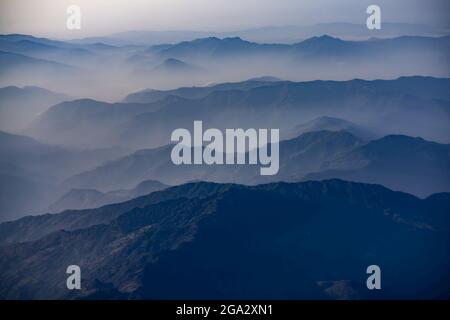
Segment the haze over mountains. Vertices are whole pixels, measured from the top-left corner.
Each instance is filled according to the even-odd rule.
[[[417,75],[444,77],[449,77],[449,37],[445,35],[437,37],[421,36],[402,36],[386,39],[345,40],[324,34],[320,34],[292,44],[274,43],[260,43],[249,41],[245,38],[233,37],[207,37],[171,44],[114,46],[96,42],[86,44],[51,40],[24,35],[0,35],[0,65],[5,76],[0,79],[0,85],[33,85],[56,91],[63,92],[69,87],[72,96],[83,98],[89,97],[109,101],[117,101],[120,97],[143,88],[167,89],[177,87],[234,81],[267,75],[297,81],[321,79],[344,80],[359,78],[370,79]]]
[[[33,119],[23,132],[41,141],[22,143],[27,139],[4,133],[2,139],[4,183],[12,187],[3,189],[3,220],[28,214],[74,208],[87,208],[68,199],[91,199],[85,204],[95,206],[125,199],[106,196],[102,193],[123,189],[131,189],[145,180],[155,180],[171,185],[197,180],[251,184],[273,181],[300,181],[306,179],[340,178],[371,183],[380,183],[393,189],[412,193],[422,197],[437,192],[449,191],[449,178],[448,128],[450,124],[449,107],[450,100],[449,79],[426,77],[402,77],[395,80],[364,80],[295,82],[266,77],[241,82],[217,84],[204,87],[190,87],[168,90],[146,90],[130,94],[121,103],[109,103],[86,99],[67,101],[45,108],[46,99],[42,99],[42,113]],[[170,160],[170,133],[177,128],[191,128],[193,121],[201,118],[206,127],[226,128],[279,127],[283,140],[280,144],[280,173],[273,177],[260,177],[257,166],[175,166]],[[17,89],[12,87],[3,89],[5,101],[12,96],[25,111],[31,100],[41,97],[34,94],[27,98],[27,92],[45,92],[44,98],[61,99],[66,97],[37,89]],[[61,197],[68,193],[70,197],[58,204]],[[25,198],[35,199],[31,202],[23,202]],[[71,194],[71,189],[83,189]]]
[[[31,135],[51,143],[93,147],[107,145],[130,147],[136,149],[162,146],[170,143],[170,133],[177,128],[191,128],[194,120],[201,119],[206,127],[221,128],[239,127],[244,128],[279,128],[288,134],[292,127],[324,115],[346,119],[371,128],[378,134],[406,134],[446,143],[450,141],[448,137],[448,128],[450,121],[448,90],[425,89],[429,88],[447,88],[450,80],[424,77],[412,77],[386,81],[374,81],[352,80],[343,82],[331,81],[293,82],[282,81],[270,82],[253,81],[230,84],[222,84],[204,88],[184,88],[167,92],[155,91],[144,91],[128,96],[124,101],[140,101],[133,104],[122,103],[110,104],[89,100],[79,100],[63,103],[52,107],[38,117],[26,132]],[[85,135],[78,134],[81,125]]]
[[[127,153],[127,149],[119,148],[85,149],[76,149],[44,144],[28,137],[10,134],[0,131],[0,152],[1,156],[0,165],[0,199],[0,220],[10,220],[28,214],[35,214],[46,210],[50,204],[68,190],[63,189],[58,185],[68,176],[89,169],[107,161],[122,156]]]
[[[203,180],[219,182],[232,182],[250,184],[272,181],[297,181],[307,179],[320,179],[336,177],[365,182],[382,184],[395,190],[400,190],[422,196],[427,196],[435,192],[450,191],[450,144],[440,144],[406,136],[392,135],[368,142],[368,143],[346,131],[317,131],[305,133],[293,139],[280,142],[280,170],[276,176],[259,176],[259,165],[212,166],[206,165],[178,166],[167,160],[172,149],[170,145],[161,148],[140,150],[130,155],[94,169],[71,177],[65,183],[72,188],[86,188],[90,186],[99,190],[111,190],[112,186],[123,188],[129,188],[143,179],[155,179],[168,184],[179,184],[194,180]]]
[[[450,36],[446,30],[412,25],[388,24],[374,37],[357,25],[340,23],[300,27],[270,27],[233,33],[159,32],[127,32],[106,37],[62,41],[17,34],[0,36],[0,299],[98,298],[159,299],[229,298],[410,299],[450,298],[449,250],[450,236]],[[182,127],[192,131],[194,120],[202,120],[204,128],[280,128],[280,172],[273,176],[260,176],[260,165],[175,165],[171,160],[171,131]],[[83,291],[72,293],[65,290],[66,266],[77,263],[83,270]],[[377,263],[383,267],[383,292],[366,290],[366,266]]]
[[[1,99],[0,112],[1,116],[0,121],[0,129],[8,131],[19,131],[25,129],[37,115],[47,110],[50,106],[71,99],[66,95],[49,91],[43,88],[27,86],[21,88],[13,86],[0,88],[0,101]]]

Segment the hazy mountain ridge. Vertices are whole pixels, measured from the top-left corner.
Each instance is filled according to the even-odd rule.
[[[60,93],[50,91],[42,88],[30,86],[19,87],[13,86],[0,88],[0,130],[13,131],[23,130],[37,115],[43,112],[53,105],[71,99],[67,95]]]
[[[73,66],[68,65],[48,60],[42,59],[33,58],[22,54],[12,53],[4,51],[0,51],[0,68],[5,74],[14,72],[19,71],[26,72],[40,72],[49,73],[55,75],[67,73],[75,70]]]
[[[162,104],[109,103],[97,101],[90,99],[80,99],[75,101],[64,102],[53,106],[44,113],[35,119],[26,132],[32,135],[53,143],[70,145],[93,146],[99,145],[105,139],[109,129],[130,117],[147,112],[155,111],[163,106]],[[58,135],[53,134],[58,131]],[[81,131],[84,134],[80,135]]]
[[[406,48],[419,52],[425,52],[433,50],[438,52],[450,45],[450,36],[435,37],[405,36],[389,39],[372,39],[364,41],[348,41],[326,35],[321,36],[315,36],[298,43],[292,45],[276,44],[260,44],[244,40],[238,37],[226,38],[221,39],[214,37],[202,38],[191,41],[187,41],[164,47],[157,47],[161,50],[157,53],[164,57],[181,58],[191,57],[189,58],[208,57],[211,59],[236,57],[241,58],[247,55],[275,55],[280,54],[292,58],[302,58],[319,59],[326,56],[334,58],[338,58],[346,60],[351,57],[355,63],[354,58],[367,61],[378,55],[383,54],[387,57],[392,57]]]
[[[86,188],[90,186],[100,190],[111,190],[111,186],[130,187],[145,179],[155,179],[168,184],[178,184],[197,179],[218,182],[235,182],[247,184],[275,181],[297,181],[305,179],[318,179],[339,177],[351,180],[382,184],[397,190],[401,190],[422,196],[437,192],[450,191],[449,179],[450,169],[448,165],[450,162],[449,145],[435,143],[418,138],[392,135],[368,142],[344,131],[321,131],[305,133],[296,138],[280,142],[280,170],[276,176],[260,176],[259,165],[211,166],[206,165],[176,166],[170,160],[171,145],[155,149],[140,150],[135,153],[89,171],[73,176],[64,183],[70,188]],[[348,172],[360,173],[360,177],[344,175]],[[348,160],[356,157],[357,161]],[[369,152],[364,150],[374,150]]]
[[[236,90],[243,90],[245,91],[254,88],[267,85],[271,82],[276,82],[282,80],[267,81],[255,79],[255,80],[250,79],[245,81],[240,82],[222,83],[208,86],[196,87],[184,87],[171,90],[161,90],[147,89],[127,95],[122,102],[147,103],[155,102],[161,100],[171,95],[179,96],[183,98],[194,99],[203,98],[213,91]]]
[[[325,116],[323,116],[314,119],[306,123],[298,125],[291,129],[287,133],[283,133],[284,139],[291,139],[296,137],[306,132],[319,131],[325,130],[328,131],[345,131],[351,133],[356,136],[363,140],[371,140],[376,138],[377,134],[373,132],[369,129],[355,124],[349,121],[343,119]]]
[[[106,193],[100,192],[94,189],[72,189],[60,198],[48,208],[48,212],[61,212],[69,209],[76,210],[101,207],[109,204],[122,202],[151,193],[152,192],[161,190],[167,188],[168,186],[157,181],[147,180],[140,183],[134,188],[130,190],[118,190],[110,191]]]

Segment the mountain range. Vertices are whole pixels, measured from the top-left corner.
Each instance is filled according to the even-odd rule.
[[[60,214],[25,218],[0,225],[0,236],[3,242],[12,236],[32,240],[0,246],[1,294],[2,299],[45,299],[54,298],[83,299],[116,299],[120,298],[147,299],[301,299],[346,299],[351,291],[351,299],[420,299],[448,297],[449,241],[448,194],[438,194],[423,200],[401,192],[394,192],[381,186],[347,182],[339,180],[330,180],[322,182],[276,183],[251,187],[231,184],[193,183],[171,188],[123,203],[97,209],[65,212]],[[383,274],[383,290],[375,292],[365,289],[367,265],[380,264]],[[71,264],[79,265],[83,274],[81,291],[66,290],[66,267]],[[49,232],[41,231],[42,224]],[[52,225],[55,231],[48,230]]]
[[[181,31],[129,31],[117,33],[108,36],[98,37],[91,37],[73,40],[71,42],[77,44],[93,44],[99,42],[115,46],[132,45],[140,45],[174,43],[184,41],[188,41],[213,35],[220,38],[238,36],[251,41],[262,43],[284,43],[288,44],[312,37],[318,34],[323,34],[327,33],[335,37],[343,38],[348,40],[367,39],[373,37],[373,33],[368,30],[365,24],[339,23],[320,23],[322,24],[295,26],[271,26],[241,30],[237,30],[230,32],[221,32]],[[384,22],[382,30],[377,30],[377,37],[390,38],[403,35],[418,36],[437,36],[449,34],[447,29],[415,24],[395,23]]]
[[[300,81],[315,79],[347,80],[351,78],[381,78],[388,79],[400,76],[419,75],[441,77],[449,77],[448,69],[441,67],[449,64],[448,53],[450,45],[448,34],[437,37],[411,35],[388,38],[373,38],[361,40],[346,40],[325,34],[289,44],[279,43],[261,43],[249,41],[237,36],[229,37],[204,37],[168,44],[123,45],[115,46],[99,42],[89,43],[78,43],[66,41],[58,41],[26,35],[0,35],[0,66],[6,77],[0,78],[0,85],[23,84],[38,86],[57,91],[70,87],[72,95],[78,97],[93,97],[101,100],[116,101],[120,95],[148,87],[154,87],[158,89],[226,82],[258,77],[267,73],[279,78]]]
[[[368,30],[365,25],[336,23],[310,26],[279,26],[220,33],[131,31],[104,37],[70,40],[55,40],[20,34],[0,35],[0,299],[450,299],[450,136],[450,38],[448,30],[424,26],[384,23],[382,30]],[[171,160],[173,130],[183,128],[192,133],[194,122],[201,120],[205,129],[280,129],[278,174],[262,177],[260,170],[263,165],[175,165]],[[67,266],[78,265],[81,269],[82,290],[66,290]],[[382,273],[382,290],[367,290],[366,282],[369,265],[379,265]]]

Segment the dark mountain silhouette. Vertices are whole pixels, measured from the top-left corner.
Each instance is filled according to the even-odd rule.
[[[157,191],[145,196],[142,196],[125,202],[107,205],[102,207],[86,210],[69,210],[65,211],[60,214],[48,214],[23,217],[15,221],[11,221],[0,223],[0,243],[13,243],[18,242],[33,241],[59,230],[75,230],[87,228],[94,225],[101,224],[107,224],[124,213],[138,207],[143,207],[163,201],[178,199],[180,196],[186,198],[207,197],[216,192],[221,192],[229,189],[230,185],[223,184],[203,183],[196,183],[195,186],[186,185],[165,189],[164,192]]]
[[[141,203],[105,223],[77,229],[56,231],[34,241],[8,245],[0,247],[0,278],[3,284],[0,289],[2,299],[61,298],[108,298],[161,299],[290,299],[309,298],[332,299],[358,298],[373,299],[408,299],[447,298],[449,291],[449,225],[448,212],[449,194],[439,195],[445,202],[433,197],[423,200],[410,195],[392,191],[381,186],[347,182],[338,179],[320,182],[278,183],[251,187],[205,183],[195,183],[167,189],[133,201]],[[70,216],[87,217],[102,210],[107,214],[121,205],[114,205],[103,208],[36,217],[21,220],[0,225],[3,235],[8,228],[33,229],[31,220],[60,219]],[[383,277],[383,290],[374,292],[365,289],[366,267],[372,264],[381,265]],[[82,290],[75,293],[67,291],[65,268],[71,264],[80,265],[83,275]]]
[[[436,143],[417,138],[399,135],[391,135],[368,143],[340,156],[325,164],[322,172],[307,175],[305,179],[315,179],[340,178],[349,180],[382,184],[394,190],[400,190],[422,196],[427,196],[433,193],[450,190],[450,145]]]
[[[116,190],[105,193],[92,189],[73,189],[64,195],[49,207],[47,211],[50,212],[59,212],[71,209],[82,209],[95,208],[114,203],[122,202],[151,193],[152,192],[161,190],[167,188],[168,186],[157,181],[151,180],[147,180],[140,183],[134,188],[130,190]]]

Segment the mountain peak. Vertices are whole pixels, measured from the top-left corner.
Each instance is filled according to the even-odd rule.
[[[320,46],[327,45],[332,45],[345,43],[346,41],[340,39],[335,37],[330,36],[325,34],[326,35],[319,36],[315,36],[307,39],[301,42],[296,44],[295,46],[300,47],[310,47],[310,46],[314,47],[318,45]]]
[[[172,66],[186,66],[187,64],[182,61],[178,59],[172,58],[168,58],[164,60],[163,65]]]

